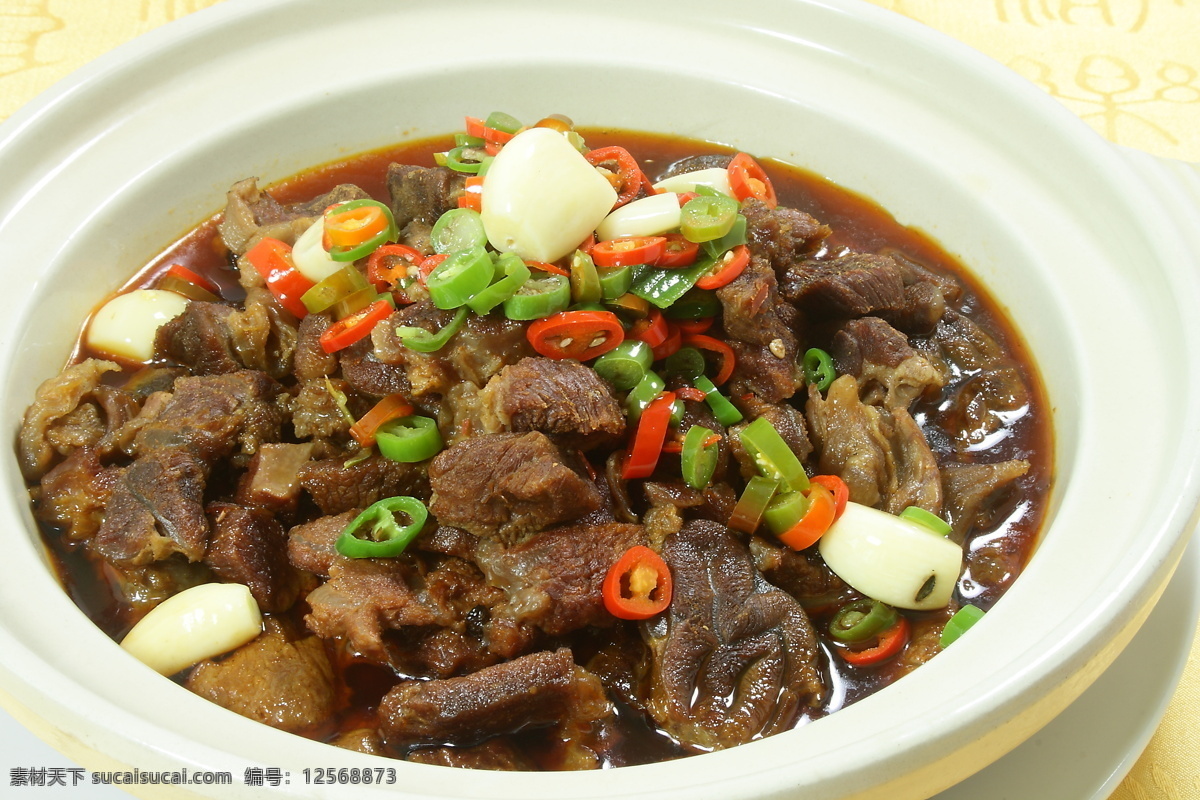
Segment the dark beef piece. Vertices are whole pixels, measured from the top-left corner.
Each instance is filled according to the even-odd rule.
[[[77,449],[43,476],[39,488],[33,491],[35,517],[41,521],[58,528],[69,541],[77,542],[91,538],[99,530],[119,467],[103,467],[94,449],[85,447]]]
[[[353,509],[361,509],[381,499],[399,495],[405,495],[424,498],[429,496],[425,463],[406,463],[393,461],[376,454],[362,461],[345,467],[345,458],[331,458],[308,462],[301,467],[299,477],[301,485],[310,495],[324,514],[334,514]]]
[[[447,359],[461,380],[470,382],[482,387],[505,366],[516,364],[523,359],[535,355],[526,335],[527,323],[508,319],[497,315],[480,316],[472,314],[468,316],[466,324],[451,340],[447,349]]]
[[[503,600],[503,591],[486,586],[475,567],[458,559],[449,559],[432,571],[409,556],[385,559],[336,559],[329,567],[329,580],[308,595],[307,601],[312,611],[304,618],[310,630],[322,637],[340,639],[366,659],[414,675],[448,676],[476,670],[497,661],[499,656],[489,651],[480,626],[471,624],[471,612],[479,606],[485,611]]]
[[[755,397],[751,397],[740,402],[741,409],[745,417],[745,421],[731,427],[728,441],[732,455],[740,466],[740,473],[745,480],[760,473],[753,459],[742,446],[740,440],[740,432],[751,422],[761,417],[766,418],[801,461],[805,461],[813,450],[804,416],[796,407],[786,403],[770,403]]]
[[[157,356],[188,367],[192,374],[219,374],[233,372],[243,368],[237,357],[231,341],[230,317],[234,310],[231,306],[219,303],[199,301],[191,301],[183,313],[170,320],[160,327],[156,336],[154,349]]]
[[[998,463],[951,465],[943,468],[941,475],[945,496],[946,513],[953,529],[952,539],[962,544],[971,529],[977,525],[985,523],[990,516],[991,504],[1012,482],[1026,474],[1030,468],[1029,462],[1022,460],[1012,460]]]
[[[779,338],[791,353],[793,361],[796,347],[792,326],[797,312],[781,299],[775,274],[765,258],[754,255],[742,273],[730,283],[715,292],[723,307],[723,324],[728,337],[737,341],[766,346]]]
[[[26,411],[18,438],[18,453],[22,473],[27,481],[35,481],[48,471],[60,453],[51,442],[51,430],[58,421],[69,415],[97,391],[104,373],[119,370],[119,366],[113,362],[94,359],[88,359],[79,364],[70,366],[57,375],[43,382],[37,389],[34,401]]]
[[[760,200],[750,199],[742,204],[741,212],[747,219],[747,234],[751,250],[767,258],[778,276],[783,276],[794,263],[810,252],[831,233],[830,228],[803,211],[782,206],[772,209]]]
[[[437,309],[430,301],[426,300],[414,303],[398,310],[372,330],[372,341],[375,356],[381,363],[403,367],[411,388],[413,398],[444,394],[460,380],[452,365],[439,353],[424,353],[404,347],[394,332],[398,326],[419,327],[435,333],[451,321],[454,313]]]
[[[961,608],[956,600],[952,599],[946,607],[910,618],[910,639],[908,644],[897,658],[885,665],[884,669],[891,680],[895,680],[926,663],[943,649],[940,641],[946,622]]]
[[[726,169],[732,159],[732,155],[724,154],[709,154],[688,156],[671,163],[662,172],[655,180],[655,183],[678,175],[705,169],[714,168]]]
[[[330,568],[335,561],[342,558],[335,548],[336,541],[347,526],[352,522],[359,512],[356,508],[339,514],[320,517],[312,521],[295,526],[288,531],[287,553],[289,562],[295,567],[328,578]]]
[[[847,483],[851,500],[897,513],[909,505],[917,505],[935,514],[940,513],[942,502],[941,484],[936,461],[922,432],[904,409],[887,410],[864,404],[859,399],[857,385],[852,375],[843,375],[834,381],[823,399],[816,387],[810,387],[807,417],[818,455],[818,472],[836,474]]]
[[[373,352],[371,338],[365,338],[339,352],[339,359],[343,377],[348,385],[355,391],[374,398],[379,398],[395,393],[410,394],[412,389],[404,369],[399,366],[384,363],[378,360]]]
[[[290,312],[286,311],[270,291],[263,286],[248,287],[242,310],[236,310],[228,316],[228,323],[231,336],[230,340],[239,361],[247,368],[262,371],[276,378],[282,378],[292,371],[293,357],[298,339],[297,322]]]
[[[509,605],[493,611],[493,617],[503,616],[520,623],[530,624],[553,636],[566,634],[589,625],[609,626],[614,620],[605,608],[601,590],[606,573],[627,549],[646,542],[645,532],[637,525],[612,523],[604,525],[580,525],[554,529],[535,534],[520,544],[506,549],[489,540],[480,540],[473,559],[487,577],[490,584],[501,588],[507,593]]]
[[[565,718],[578,717],[597,719],[608,713],[607,703],[597,702],[598,680],[575,665],[569,649],[537,652],[460,678],[402,683],[387,693],[379,707],[380,733],[390,747],[443,744],[472,745],[493,737],[551,725]]]
[[[773,345],[758,345],[735,341],[728,342],[735,353],[736,363],[729,384],[728,391],[735,396],[751,394],[767,402],[775,403],[792,397],[803,384],[802,371],[798,363],[798,350],[794,335],[775,339]]]
[[[512,431],[540,431],[545,433],[569,435],[572,443],[584,445],[610,442],[625,432],[625,414],[610,386],[591,369],[573,360],[559,360],[538,357],[521,359],[517,364],[504,367],[480,392],[483,423],[487,432]]]
[[[194,586],[215,582],[215,577],[204,562],[190,562],[181,556],[176,555],[160,561],[140,566],[120,566],[109,564],[104,568],[103,575],[110,584],[117,602],[128,606],[130,610],[130,626],[155,607],[168,598]]]
[[[832,609],[859,597],[858,593],[846,584],[828,568],[815,546],[801,552],[758,536],[750,538],[750,548],[756,567],[768,581],[787,592],[798,600],[807,613],[812,614]]]
[[[227,194],[227,204],[217,230],[226,246],[236,255],[242,255],[261,238],[268,237],[277,238],[291,245],[314,221],[329,205],[349,200],[368,198],[367,194],[356,186],[345,184],[337,186],[329,192],[304,203],[284,205],[259,190],[256,178],[248,178],[234,184]]]
[[[904,300],[901,307],[885,313],[887,320],[901,330],[914,335],[925,335],[931,333],[944,314],[948,303],[957,302],[962,294],[962,288],[955,278],[928,269],[905,254],[897,251],[888,250],[881,253],[891,256],[900,268],[904,285]]]
[[[387,756],[386,752],[375,728],[357,728],[338,735],[328,742],[333,746],[370,755]]]
[[[289,732],[299,732],[311,730],[327,720],[335,709],[336,695],[332,668],[319,638],[311,636],[299,638],[278,621],[268,618],[265,631],[260,636],[218,661],[206,660],[195,666],[184,684],[191,691],[238,714]]]
[[[91,544],[105,559],[120,565],[144,565],[180,552],[190,561],[199,561],[205,556],[210,529],[202,507],[208,469],[197,456],[183,448],[160,448],[142,455],[117,475],[102,523]]]
[[[860,395],[865,402],[890,408],[909,408],[916,399],[945,385],[946,377],[942,369],[927,356],[911,347],[906,336],[878,317],[865,317],[846,322],[833,337],[831,352],[839,374],[851,374],[857,379]]]
[[[295,436],[300,439],[341,443],[348,440],[350,425],[329,388],[330,384],[336,390],[344,393],[349,387],[339,379],[328,382],[323,377],[303,382],[291,403],[292,423]],[[319,447],[318,454],[326,454]]]
[[[222,581],[246,584],[262,612],[279,613],[287,610],[297,600],[301,587],[298,573],[287,560],[287,535],[272,513],[264,509],[223,502],[212,502],[205,509],[211,524],[211,538],[204,560]]]
[[[673,600],[666,614],[642,627],[654,655],[649,710],[658,724],[680,742],[719,750],[792,728],[807,708],[818,705],[824,693],[819,663],[819,651],[808,617],[794,598],[766,581],[755,568],[749,550],[721,524],[695,520],[665,542],[661,552],[673,575]]]
[[[900,269],[892,258],[875,254],[853,253],[828,260],[808,260],[793,264],[781,282],[783,296],[803,311],[813,316],[824,317],[855,317],[902,308],[904,301],[904,285]]]
[[[186,448],[205,463],[210,464],[238,449],[249,457],[262,442],[279,440],[283,414],[275,399],[280,389],[279,384],[263,372],[244,370],[224,375],[185,377],[176,380],[172,397],[156,418],[138,432],[134,440],[139,454],[162,448]]]
[[[237,503],[262,507],[278,515],[289,516],[295,511],[300,493],[299,470],[309,459],[313,450],[312,443],[263,444],[253,458],[239,481],[236,496]]]
[[[338,356],[333,353],[326,353],[320,343],[320,337],[333,321],[331,315],[326,313],[313,314],[309,313],[300,321],[297,333],[297,339],[293,362],[293,372],[298,381],[318,380],[326,376],[333,375],[338,369]]]
[[[737,494],[729,485],[721,482],[713,482],[702,490],[692,489],[679,480],[645,480],[641,484],[648,508],[642,518],[651,546],[657,550],[668,535],[678,532],[683,526],[684,516],[723,522],[728,519],[737,500]]]
[[[506,545],[514,544],[527,534],[556,524],[574,520],[600,508],[601,500],[598,490],[580,471],[574,458],[570,458],[552,441],[541,432],[492,434],[463,439],[437,455],[430,464],[429,475],[433,495],[429,509],[444,524],[463,528],[478,535],[494,538]]]
[[[414,749],[405,756],[406,761],[418,763],[471,769],[509,771],[534,771],[538,767],[513,743],[505,737],[494,737],[474,746],[466,747],[443,746],[439,747],[422,747]]]
[[[462,174],[443,167],[426,168],[412,165],[392,163],[388,168],[386,181],[391,200],[390,205],[398,227],[403,229],[414,221],[431,227],[442,214],[456,206],[458,196],[463,190],[465,179]]]

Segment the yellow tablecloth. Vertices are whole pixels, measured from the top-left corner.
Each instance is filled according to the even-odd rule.
[[[960,39],[1028,78],[1072,110],[1109,140],[1168,157],[1200,162],[1200,0],[871,0],[878,5],[920,21]],[[150,29],[221,0],[0,0],[0,120],[68,73],[119,44]],[[1198,627],[1185,675],[1152,742],[1111,800],[1200,800],[1200,631]],[[1025,800],[1072,800],[1068,798],[1021,798]]]

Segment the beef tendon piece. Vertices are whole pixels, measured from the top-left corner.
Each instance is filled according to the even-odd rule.
[[[78,542],[91,538],[99,530],[115,480],[120,471],[118,467],[103,467],[93,448],[78,448],[43,476],[40,486],[34,493],[34,512],[37,519],[63,531],[63,535],[70,541]]]
[[[805,612],[795,599],[762,578],[747,547],[721,524],[696,520],[666,539],[661,552],[673,575],[673,598],[668,612],[642,629],[653,654],[649,711],[662,728],[683,743],[706,749],[723,749],[792,728],[804,712],[819,705],[825,693],[814,632]]]
[[[539,431],[570,436],[573,442],[596,444],[610,442],[625,432],[625,415],[610,386],[591,369],[573,360],[558,360],[538,357],[524,359],[503,369],[489,381],[480,394],[482,419],[486,432],[515,431]]]
[[[18,439],[18,453],[22,473],[27,480],[35,481],[51,468],[58,455],[48,436],[50,430],[56,422],[70,414],[96,390],[104,373],[120,369],[115,362],[89,359],[71,367],[42,383],[37,390],[34,401],[26,411]]]
[[[430,509],[440,522],[497,540],[506,545],[515,544],[530,533],[579,518],[598,509],[602,503],[599,491],[552,440],[541,432],[491,434],[461,440],[435,457],[429,467],[430,484],[433,492]]]
[[[261,610],[268,612],[284,612],[295,602],[301,589],[300,576],[288,560],[286,533],[270,511],[256,507],[245,507],[226,502],[214,502],[205,507],[212,526],[211,541],[204,560],[222,581],[246,584]]]
[[[195,665],[184,684],[191,691],[238,714],[289,732],[301,732],[312,729],[329,719],[334,710],[336,697],[332,669],[320,639],[314,636],[296,637],[277,620],[268,618],[265,623],[265,631],[256,638],[219,661],[207,660]]]
[[[943,387],[947,379],[944,366],[909,345],[908,337],[878,317],[865,317],[848,321],[834,336],[831,350],[839,374],[853,374],[858,381],[860,393],[865,402],[890,408],[908,408],[920,397]]]
[[[449,744],[463,746],[475,745],[493,737],[559,724],[566,720],[582,721],[599,719],[612,712],[598,679],[575,664],[568,648],[552,651],[542,651],[499,664],[459,678],[403,683],[387,692],[379,707],[380,732],[386,744],[395,748]]]

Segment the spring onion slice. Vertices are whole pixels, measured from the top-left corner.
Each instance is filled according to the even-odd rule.
[[[436,352],[446,345],[452,336],[459,331],[467,319],[467,307],[459,307],[452,321],[437,332],[431,332],[423,328],[408,326],[398,326],[395,331],[402,344],[410,349],[425,353]]]

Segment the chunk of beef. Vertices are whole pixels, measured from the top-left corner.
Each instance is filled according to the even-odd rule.
[[[335,543],[345,529],[359,513],[357,508],[334,515],[323,516],[309,522],[295,526],[288,531],[287,553],[289,562],[295,567],[323,577],[328,577],[331,566],[341,557],[335,547]]]
[[[992,503],[1017,479],[1027,474],[1030,468],[1029,462],[1022,460],[1011,460],[997,463],[949,465],[943,469],[941,475],[946,501],[946,512],[953,529],[952,538],[959,543],[963,542],[971,529],[977,525],[986,524],[992,515]]]
[[[61,530],[67,540],[77,542],[91,538],[100,528],[119,468],[102,466],[94,449],[85,447],[75,450],[43,476],[39,488],[33,491],[35,517],[41,521]]]
[[[860,396],[865,402],[890,408],[909,408],[916,399],[945,385],[946,379],[941,365],[934,363],[927,355],[912,348],[905,335],[878,317],[865,317],[846,322],[833,337],[831,351],[839,374],[852,374],[858,382]]]
[[[344,458],[329,458],[304,463],[299,472],[300,483],[324,514],[336,514],[353,509],[360,509],[387,497],[402,495],[424,498],[430,496],[425,463],[406,463],[394,461],[376,454],[346,467]]]
[[[904,301],[904,284],[900,268],[890,256],[863,253],[854,253],[826,260],[807,260],[794,264],[781,281],[783,296],[803,311],[815,317],[856,317],[902,308]]]
[[[576,717],[598,719],[610,712],[597,679],[575,665],[569,649],[538,652],[459,678],[403,683],[388,692],[379,708],[381,736],[389,746],[400,748],[435,744],[474,745],[489,738],[552,725],[565,718]]]
[[[614,620],[605,608],[601,589],[607,572],[626,550],[637,544],[646,544],[645,533],[639,525],[612,523],[603,525],[579,525],[554,529],[535,534],[520,544],[504,549],[491,540],[480,540],[473,558],[491,584],[505,590],[508,601],[506,606],[493,610],[493,618],[506,617],[520,623],[530,624],[553,636],[566,634],[589,625],[607,626]]]
[[[242,309],[233,311],[227,318],[231,336],[230,341],[239,362],[247,368],[261,371],[276,378],[282,378],[290,373],[298,340],[297,323],[291,313],[286,310],[269,290],[263,287],[253,286],[248,289]]]
[[[106,564],[103,569],[104,577],[113,590],[116,602],[129,609],[131,616],[130,626],[155,607],[168,598],[195,586],[213,582],[217,579],[203,562],[190,562],[181,556],[177,555],[159,561],[139,566]]]
[[[256,178],[248,178],[234,184],[227,194],[227,203],[217,230],[229,251],[241,256],[260,239],[266,237],[277,238],[291,245],[329,205],[349,200],[368,198],[367,194],[358,187],[346,184],[335,187],[331,191],[304,203],[283,205],[259,189]]]
[[[300,321],[297,332],[297,338],[293,360],[293,373],[297,380],[304,382],[318,380],[336,373],[339,363],[337,353],[327,353],[320,343],[320,337],[333,322],[331,314],[325,313],[314,314],[310,313]]]
[[[759,536],[753,536],[749,543],[756,567],[768,581],[787,592],[798,600],[808,614],[819,613],[841,605],[861,596],[829,569],[815,546],[801,552]]]
[[[250,462],[238,484],[236,499],[241,504],[257,506],[267,509],[278,515],[289,516],[295,511],[301,490],[299,471],[309,459],[313,450],[312,443],[281,443],[277,444],[263,444]]]
[[[262,442],[279,441],[284,412],[274,400],[282,387],[269,376],[259,371],[243,370],[229,374],[180,378],[175,382],[173,396],[157,416],[137,433],[135,443],[138,454],[145,454],[151,450],[185,448],[207,465],[237,450],[248,457],[253,455]]]
[[[448,746],[415,748],[405,756],[405,760],[410,762],[471,769],[510,771],[532,771],[538,768],[515,744],[505,737],[495,737],[470,747],[458,747]]]
[[[194,374],[219,374],[233,372],[243,368],[231,342],[230,316],[235,311],[231,306],[215,302],[191,301],[183,313],[168,321],[159,328],[155,340],[155,355],[185,366]]]
[[[809,619],[794,598],[766,581],[755,568],[748,549],[721,524],[695,520],[665,542],[661,553],[673,573],[673,600],[667,613],[642,629],[654,655],[649,709],[656,722],[680,742],[708,748],[726,748],[791,728],[806,709],[818,705],[824,693],[816,641]]]
[[[457,199],[463,190],[466,181],[462,174],[443,167],[426,168],[413,165],[393,163],[388,168],[386,182],[391,200],[390,205],[397,225],[401,230],[413,222],[429,226],[433,225],[441,215],[457,205]]]
[[[395,329],[400,326],[423,328],[431,332],[436,332],[449,323],[453,316],[452,312],[437,309],[429,300],[414,303],[398,310],[373,329],[371,335],[375,358],[385,364],[403,367],[411,388],[412,397],[420,398],[444,394],[460,380],[452,365],[438,353],[424,353],[405,347],[395,333]]]
[[[941,484],[936,460],[922,432],[905,410],[898,408],[890,411],[862,403],[858,395],[857,383],[852,375],[842,375],[832,383],[823,399],[816,386],[811,386],[806,413],[818,456],[818,470],[823,473],[839,475],[848,485],[851,500],[899,514],[907,505],[917,505],[935,514],[940,513],[942,502]]]
[[[492,434],[463,439],[437,455],[430,464],[429,475],[432,490],[431,511],[444,524],[460,527],[478,535],[492,537],[507,545],[516,543],[526,534],[581,517],[600,508],[601,498],[595,486],[581,473],[574,458],[570,458],[552,441],[541,432]]]
[[[90,545],[107,560],[122,565],[145,565],[179,552],[190,561],[201,561],[207,548],[210,529],[202,507],[209,468],[194,454],[184,448],[160,448],[144,454],[117,474],[101,525]]]
[[[349,440],[350,424],[330,389],[344,393],[348,387],[341,379],[329,381],[323,378],[304,380],[291,404],[291,419],[295,436],[300,439],[312,440],[316,443],[335,447]],[[330,447],[317,447],[317,454],[322,454]]]
[[[776,277],[768,261],[761,256],[753,255],[749,263],[738,277],[715,292],[722,306],[723,313],[722,320],[727,336],[736,341],[769,347],[776,339],[781,341],[783,349],[790,353],[790,360],[795,361],[796,344],[792,328],[797,312],[781,298]]]
[[[272,513],[264,509],[225,502],[212,502],[206,508],[212,530],[209,546],[204,559],[215,574],[224,581],[246,585],[262,611],[273,613],[285,612],[297,600],[301,587],[299,576],[287,557],[287,535]]]
[[[480,316],[471,314],[463,328],[449,342],[446,357],[451,367],[461,380],[473,383],[481,387],[506,366],[513,365],[536,354],[526,336],[528,324],[497,315]]]
[[[792,397],[803,384],[803,374],[799,364],[797,343],[794,336],[776,338],[768,345],[751,344],[738,341],[729,342],[736,358],[735,367],[729,383],[729,392],[736,396],[752,395],[770,403],[775,403]]]
[[[329,719],[335,710],[336,694],[332,669],[321,641],[314,636],[298,637],[276,620],[268,618],[263,634],[219,661],[207,660],[199,663],[188,676],[185,686],[195,693],[241,715],[286,731],[297,733],[312,730]]]
[[[70,414],[96,392],[105,373],[121,369],[116,363],[95,359],[87,359],[79,364],[70,366],[57,375],[43,382],[36,391],[34,401],[26,411],[18,437],[18,452],[22,473],[27,481],[35,481],[50,469],[59,453],[51,443],[51,430],[57,422]]]
[[[513,431],[541,431],[545,433],[567,435],[574,444],[603,444],[623,434],[625,429],[625,415],[610,386],[591,369],[573,360],[555,360],[538,357],[523,359],[516,364],[503,368],[480,392],[482,419],[486,432]]]
[[[830,228],[806,213],[797,209],[780,206],[773,209],[758,199],[750,199],[742,204],[741,212],[747,220],[747,235],[751,250],[766,257],[778,276],[783,276],[795,262],[813,251],[831,232]]]
[[[962,286],[952,277],[929,269],[902,252],[884,249],[881,254],[890,255],[900,268],[904,285],[904,300],[899,308],[885,312],[886,319],[901,330],[914,335],[925,335],[931,333],[946,311],[948,303],[958,302],[962,294]]]
[[[375,398],[379,398],[396,393],[407,395],[411,393],[412,388],[403,367],[382,362],[374,355],[371,338],[365,338],[338,353],[343,378],[350,388],[359,393]]]

